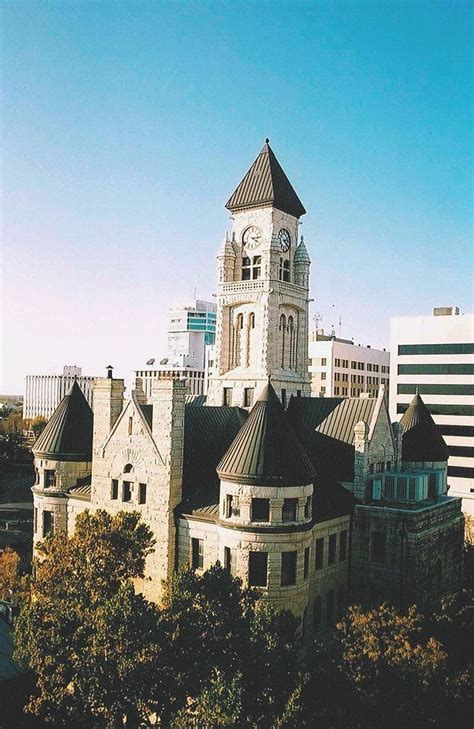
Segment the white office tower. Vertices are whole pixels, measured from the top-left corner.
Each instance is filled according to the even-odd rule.
[[[151,359],[144,368],[134,373],[142,380],[142,387],[148,400],[151,396],[152,382],[157,379],[176,379],[185,381],[190,395],[196,396],[205,394],[206,349],[214,344],[216,328],[216,313],[217,307],[215,303],[201,300],[195,300],[190,304],[169,308],[167,318],[168,348],[167,354],[158,361]]]
[[[49,419],[62,399],[69,391],[76,380],[91,408],[93,404],[92,399],[93,395],[92,390],[94,376],[82,376],[82,368],[75,366],[63,366],[63,374],[37,375],[27,375],[25,379],[25,392],[23,408],[23,419],[33,419],[37,417],[42,417]]]
[[[414,394],[418,390],[441,432],[449,448],[448,474],[449,494],[463,497],[463,510],[474,516],[474,318],[472,314],[460,315],[457,307],[435,308],[432,316],[394,318],[391,322],[391,361],[390,412],[393,420],[398,420],[405,411]]]
[[[309,345],[309,370],[311,377],[311,396],[316,397],[358,397],[363,393],[367,393],[373,397],[377,396],[380,385],[384,385],[386,392],[389,386],[389,367],[390,353],[384,349],[380,350],[367,346],[355,345],[353,341],[339,338],[332,334],[326,335],[322,329],[311,334]]]

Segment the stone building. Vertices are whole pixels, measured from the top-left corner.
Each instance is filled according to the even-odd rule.
[[[187,399],[183,381],[155,381],[148,399],[138,377],[130,397],[124,398],[124,380],[112,378],[112,369],[94,384],[94,415],[76,384],[57,409],[35,446],[35,543],[55,529],[73,530],[75,515],[84,508],[139,511],[156,536],[156,549],[147,559],[143,593],[159,602],[163,579],[185,563],[202,572],[217,560],[279,608],[288,608],[301,618],[304,635],[310,638],[313,632],[333,623],[349,600],[392,599],[399,603],[420,599],[424,605],[459,585],[462,548],[462,518],[459,500],[446,496],[446,448],[419,395],[400,424],[391,425],[383,388],[377,398],[310,398],[307,374],[307,316],[310,257],[302,240],[297,244],[297,219],[305,211],[267,143],[226,206],[233,212],[233,230],[218,254],[217,367],[210,381],[208,402]]]

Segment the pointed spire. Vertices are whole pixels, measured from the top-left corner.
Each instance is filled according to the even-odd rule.
[[[229,241],[228,231],[226,230],[225,234],[218,252],[218,257],[228,256],[235,257],[235,251],[233,246],[230,240]]]
[[[437,426],[422,399],[417,387],[417,391],[409,406],[399,422],[403,432],[402,441],[402,461],[411,462],[443,462],[448,460],[449,450]]]
[[[304,240],[303,235],[301,235],[300,243],[295,252],[294,262],[295,264],[302,263],[310,264],[311,262]]]
[[[268,137],[260,153],[228,201],[225,207],[231,211],[254,207],[271,206],[298,218],[306,212],[299,198],[270,147]]]
[[[60,461],[69,461],[88,462],[92,460],[93,413],[84,395],[76,380],[69,392],[62,400],[54,412],[32,449],[34,455]]]
[[[217,467],[218,476],[222,479],[243,484],[275,486],[302,486],[313,482],[315,477],[313,465],[296,435],[273,387],[269,381],[252,409],[248,417]]]

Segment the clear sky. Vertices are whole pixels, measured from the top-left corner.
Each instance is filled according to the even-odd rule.
[[[195,285],[200,298],[209,298],[215,289],[215,254],[229,221],[224,203],[258,153],[266,136],[308,211],[302,228],[312,259],[311,293],[326,329],[342,320],[341,335],[374,346],[388,346],[390,316],[426,314],[436,305],[459,305],[463,311],[472,311],[473,215],[473,138],[471,125],[473,68],[473,5],[469,2],[119,2],[16,2],[2,2],[2,181],[3,185],[1,378],[0,393],[22,393],[25,373],[51,373],[65,364],[82,365],[84,374],[102,374],[110,360],[120,377],[166,351],[165,314],[170,305],[191,299]]]

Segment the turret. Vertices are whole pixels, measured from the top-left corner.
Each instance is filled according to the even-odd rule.
[[[229,239],[227,230],[217,255],[218,265],[218,282],[223,283],[233,281],[234,277],[234,272],[236,253],[233,244]]]
[[[286,606],[290,598],[295,613],[302,615],[308,603],[308,570],[311,536],[313,483],[315,478],[314,467],[294,431],[272,385],[268,384],[217,467],[220,482],[220,541],[221,559],[226,565],[234,552],[240,561],[236,566],[236,573],[250,586],[262,588],[264,596],[278,607]]]
[[[59,404],[33,447],[36,480],[32,489],[34,497],[34,545],[50,533],[67,529],[67,493],[70,488],[91,475],[92,463],[93,413],[77,382],[74,382],[69,392]]]
[[[311,262],[304,240],[303,236],[301,236],[300,243],[295,253],[294,260],[294,283],[297,285],[307,289],[309,288],[309,274]]]

